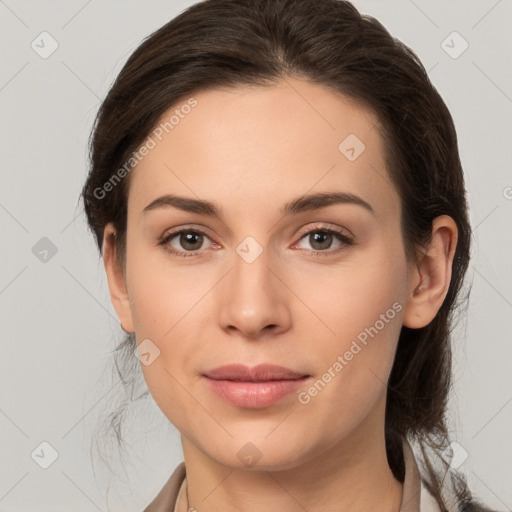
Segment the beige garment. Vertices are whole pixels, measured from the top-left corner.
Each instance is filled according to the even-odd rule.
[[[441,512],[437,503],[428,491],[422,484],[416,461],[412,450],[408,442],[404,440],[403,445],[405,468],[405,479],[403,483],[403,488],[400,512]],[[145,508],[143,512],[188,512],[188,507],[186,491],[186,474],[184,462],[181,462],[174,471],[159,493],[149,505]],[[191,506],[191,512],[194,510]]]

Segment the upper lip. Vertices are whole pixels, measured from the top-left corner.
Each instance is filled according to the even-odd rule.
[[[294,371],[285,367],[268,364],[262,364],[252,367],[241,364],[229,364],[215,368],[204,373],[203,375],[214,380],[230,380],[260,382],[274,380],[289,380],[310,376],[307,374]]]

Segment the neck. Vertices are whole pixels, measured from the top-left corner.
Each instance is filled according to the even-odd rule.
[[[354,512],[373,510],[384,512],[398,512],[400,505],[403,485],[395,479],[388,464],[385,446],[384,429],[370,430],[369,426],[376,424],[368,417],[356,430],[333,446],[329,446],[313,457],[304,455],[297,464],[289,469],[278,471],[259,471],[255,469],[234,469],[218,463],[201,451],[186,438],[182,436],[185,464],[187,471],[185,501],[188,494],[188,502],[185,507],[178,507],[179,512],[193,508],[199,511],[204,510],[211,512],[269,512],[277,509],[283,512],[331,512],[343,510]]]

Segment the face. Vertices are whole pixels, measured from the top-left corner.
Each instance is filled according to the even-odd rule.
[[[332,450],[383,431],[385,392],[412,283],[400,228],[401,207],[398,195],[385,169],[384,150],[377,118],[368,110],[322,86],[288,78],[273,86],[205,91],[194,95],[197,105],[183,110],[172,129],[152,137],[156,144],[130,174],[125,272],[126,300],[114,303],[125,328],[134,330],[148,364],[140,365],[155,402],[180,432],[187,447],[230,467],[242,467],[244,452],[260,459],[259,468],[285,469]],[[259,387],[260,400],[232,402],[216,393],[204,373],[229,363],[280,365],[306,377],[291,384],[281,398],[268,398],[278,386]],[[186,202],[161,198],[169,195],[213,204],[219,216]],[[162,119],[167,121],[181,104],[173,107]],[[316,200],[299,197],[332,194]]]

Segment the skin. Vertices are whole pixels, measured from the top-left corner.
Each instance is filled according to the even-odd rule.
[[[457,236],[456,224],[449,216],[438,217],[433,224],[431,245],[419,251],[416,263],[406,259],[400,225],[401,207],[398,195],[386,171],[379,122],[372,112],[325,87],[289,77],[270,87],[241,87],[203,91],[194,95],[199,104],[131,171],[128,204],[126,265],[119,264],[113,242],[114,228],[110,223],[105,230],[103,255],[112,302],[124,329],[136,333],[137,344],[148,337],[161,352],[149,366],[141,365],[145,380],[156,403],[181,434],[186,469],[189,506],[207,511],[397,511],[403,487],[392,475],[385,453],[384,422],[386,388],[402,324],[415,329],[427,325],[436,315],[448,291]],[[301,389],[306,390],[346,352],[357,335],[374,324],[396,301],[403,307],[308,404],[300,404],[294,392],[266,409],[238,408],[218,397],[206,386],[202,372],[233,361],[253,365],[268,362],[313,375]],[[281,205],[303,194],[337,191],[358,195],[372,206],[374,214],[355,204],[337,204],[284,217],[280,213]],[[141,213],[151,201],[166,193],[215,202],[224,214],[221,220],[167,206]],[[199,230],[207,236],[192,243],[193,257],[171,255],[158,240],[177,229]],[[351,162],[337,148],[348,134],[355,134],[367,146],[357,159]],[[247,236],[253,236],[264,252],[250,264],[235,251]],[[312,236],[323,228],[337,229],[358,241],[347,246],[334,236],[319,244]],[[255,465],[247,467],[236,455],[250,441],[262,455]],[[166,245],[187,254],[178,234]]]

